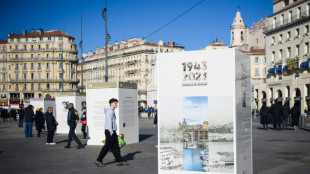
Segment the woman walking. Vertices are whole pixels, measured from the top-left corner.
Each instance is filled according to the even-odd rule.
[[[34,116],[35,121],[36,129],[38,133],[37,137],[40,137],[40,133],[42,132],[43,124],[43,119],[44,117],[43,112],[43,108],[37,108],[36,111],[35,118]]]
[[[53,109],[52,107],[48,107],[47,112],[45,114],[46,121],[46,125],[48,133],[47,137],[47,141],[46,145],[54,145],[57,143],[53,142],[54,133],[56,129],[57,123],[54,116],[53,115]]]

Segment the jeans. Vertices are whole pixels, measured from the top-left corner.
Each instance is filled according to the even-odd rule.
[[[82,126],[81,130],[83,134],[83,138],[86,139],[87,137],[86,128],[87,124],[82,124]]]
[[[78,145],[78,146],[82,146],[82,144],[78,138],[75,133],[76,125],[75,123],[70,123],[69,126],[70,128],[68,138],[68,142],[67,146],[70,146],[71,144],[72,138],[75,140]]]
[[[47,143],[53,143],[54,132],[55,132],[53,129],[52,131],[48,131],[47,139]]]
[[[31,136],[32,134],[32,122],[26,122],[25,125],[25,135],[27,136]]]

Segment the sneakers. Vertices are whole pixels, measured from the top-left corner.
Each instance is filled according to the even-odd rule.
[[[105,166],[102,162],[98,161],[96,161],[95,164],[99,167],[105,167]]]
[[[68,148],[69,150],[70,146],[68,145],[63,148]]]
[[[46,145],[49,145],[51,143],[46,143]]]
[[[46,143],[46,145],[56,145],[56,143],[54,142],[50,143]]]
[[[117,165],[118,166],[130,165],[126,162],[124,161],[120,162],[118,162]]]

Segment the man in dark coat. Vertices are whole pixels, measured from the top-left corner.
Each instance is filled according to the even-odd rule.
[[[300,101],[295,101],[294,105],[290,111],[292,119],[292,126],[293,126],[295,131],[298,131],[299,122],[300,114],[301,114],[300,109],[301,111],[300,106]]]
[[[285,101],[285,103],[283,107],[282,108],[283,112],[282,117],[282,127],[283,129],[287,129],[288,119],[290,112],[289,101]]]
[[[11,109],[9,113],[10,118],[10,122],[13,123],[16,118],[17,114],[16,110],[15,109]]]
[[[274,102],[276,103],[272,105],[270,111],[272,113],[273,117],[273,125],[274,129],[276,129],[280,130],[281,125],[282,111],[283,113],[282,109],[282,105],[281,107],[282,101],[276,101],[278,102]]]
[[[73,138],[76,142],[78,145],[77,149],[83,149],[84,147],[84,146],[80,141],[78,137],[76,136],[75,131],[77,124],[79,121],[78,111],[74,109],[73,103],[70,103],[68,106],[67,125],[68,124],[70,128],[68,138],[68,142],[67,146],[64,147],[66,148],[70,148],[71,143],[72,139]]]
[[[32,126],[34,119],[34,110],[33,112],[34,107],[31,105],[29,105],[25,110],[25,137],[32,137]]]
[[[38,136],[39,138],[42,131],[44,122],[43,123],[44,118],[43,120],[44,117],[43,112],[43,108],[37,108],[36,113],[34,117],[36,129],[38,133],[37,137]]]
[[[264,103],[263,101],[263,106],[261,108],[259,112],[260,112],[260,122],[263,126],[263,130],[264,129],[268,130],[269,118],[268,120],[269,113],[269,109],[266,105],[266,100]]]
[[[25,114],[25,110],[22,108],[21,107],[18,111],[19,119],[19,127],[23,127],[24,118]]]

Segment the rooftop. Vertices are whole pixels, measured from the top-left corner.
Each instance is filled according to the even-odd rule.
[[[37,30],[36,32],[32,31],[33,32],[27,32],[27,30],[23,30],[25,31],[22,33],[12,33],[14,32],[9,33],[8,38],[17,38],[34,37],[40,37],[57,36],[63,36],[73,38],[75,37],[70,36],[70,35],[59,30],[49,30],[45,31],[42,29]]]

